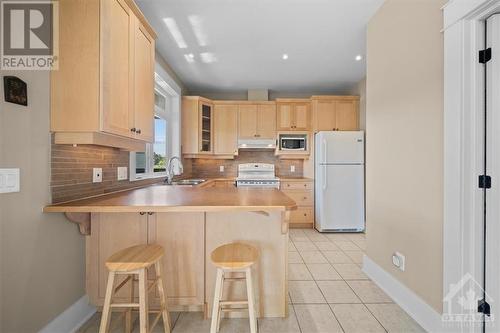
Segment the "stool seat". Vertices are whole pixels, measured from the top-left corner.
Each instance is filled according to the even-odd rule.
[[[257,261],[259,256],[258,251],[255,247],[246,244],[238,243],[229,243],[221,246],[215,249],[211,254],[211,259],[214,265],[219,268],[232,270],[237,269],[243,269],[253,265]]]
[[[154,245],[138,245],[127,248],[115,253],[109,257],[105,264],[108,270],[115,272],[127,272],[150,267],[162,257],[164,252],[161,246],[152,244]]]

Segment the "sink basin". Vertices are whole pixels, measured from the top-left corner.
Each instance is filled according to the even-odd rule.
[[[170,184],[164,183],[164,185],[180,185],[193,186],[198,185],[206,181],[205,179],[187,179],[183,180],[174,181]]]

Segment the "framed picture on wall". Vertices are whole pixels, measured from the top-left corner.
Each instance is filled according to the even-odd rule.
[[[27,84],[23,81],[17,77],[13,76],[4,76],[3,81],[4,79],[4,97],[6,102],[27,106],[28,105],[27,90]]]

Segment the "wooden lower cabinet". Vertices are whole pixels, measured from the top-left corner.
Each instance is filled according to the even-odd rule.
[[[204,243],[204,213],[200,212],[192,213],[156,213],[152,214],[126,213],[106,213],[92,214],[92,231],[86,242],[87,248],[87,291],[93,304],[103,306],[108,272],[105,266],[105,262],[114,252],[133,245],[149,243],[155,243],[164,247],[165,253],[163,264],[168,303],[175,309],[186,309],[182,307],[198,306],[201,310],[204,306],[205,291],[204,280]],[[129,294],[127,288],[122,288],[116,296],[118,301],[126,301]],[[158,304],[158,295],[154,296],[152,302]],[[120,282],[124,277],[119,277]]]
[[[292,211],[290,215],[290,227],[293,228],[314,227],[314,184],[313,180],[299,179],[301,180],[281,180],[281,190],[287,195],[295,201],[298,207],[297,209]]]

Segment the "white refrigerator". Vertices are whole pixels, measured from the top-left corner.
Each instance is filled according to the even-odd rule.
[[[364,160],[364,131],[334,131],[332,132],[318,132],[315,136],[315,227],[319,232],[361,232],[365,229]]]

